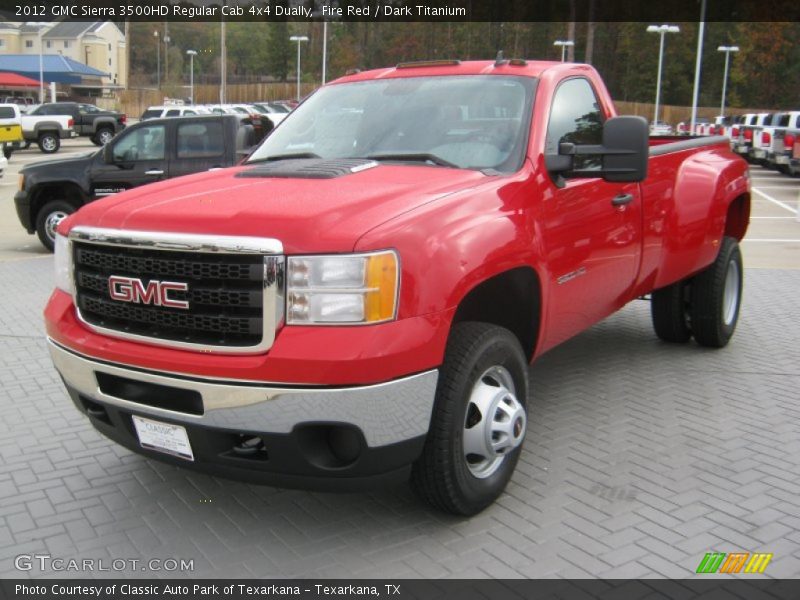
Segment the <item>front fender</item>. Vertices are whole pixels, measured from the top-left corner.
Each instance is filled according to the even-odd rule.
[[[518,267],[530,267],[541,274],[539,236],[535,235],[532,198],[537,193],[532,174],[525,169],[511,176],[493,176],[479,186],[448,195],[397,217],[373,229],[358,240],[355,249],[359,251],[390,247],[399,250],[402,273],[398,318],[406,318],[452,310],[475,286],[496,275]]]

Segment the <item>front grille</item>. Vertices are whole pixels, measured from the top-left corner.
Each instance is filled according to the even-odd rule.
[[[187,252],[96,244],[73,241],[74,276],[76,287],[76,303],[82,319],[89,324],[129,335],[142,336],[163,342],[201,345],[206,347],[243,348],[258,346],[264,337],[264,300],[265,262],[264,255]],[[151,280],[186,283],[188,291],[172,290],[169,299],[188,302],[189,310],[144,303],[132,303],[111,298],[108,281],[112,276],[138,278],[146,288]]]

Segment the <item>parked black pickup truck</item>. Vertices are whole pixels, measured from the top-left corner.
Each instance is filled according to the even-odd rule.
[[[43,161],[25,167],[20,171],[19,190],[15,196],[16,210],[21,223],[30,234],[37,233],[43,245],[52,252],[56,227],[61,220],[88,202],[145,184],[211,169],[232,166],[247,154],[255,141],[253,127],[248,120],[235,115],[154,119],[134,124],[100,150],[84,154],[74,158]]]
[[[122,113],[100,109],[94,105],[74,102],[58,102],[56,103],[42,104],[28,114],[36,116],[69,115],[74,119],[74,130],[78,135],[90,137],[91,141],[96,145],[103,146],[127,126],[127,115]]]

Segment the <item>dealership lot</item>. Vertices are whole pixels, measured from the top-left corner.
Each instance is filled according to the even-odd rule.
[[[41,313],[51,286],[52,261],[35,237],[25,234],[17,221],[12,202],[19,165],[46,158],[33,149],[14,155],[0,186],[3,216],[0,222],[0,299],[0,379],[0,574],[7,577],[70,575],[305,577],[592,577],[690,576],[706,552],[767,552],[775,555],[764,574],[774,577],[800,577],[800,404],[800,352],[795,341],[800,338],[800,222],[795,220],[800,181],[753,167],[753,221],[742,251],[747,269],[742,317],[731,345],[718,351],[659,343],[651,331],[648,304],[640,301],[543,357],[531,370],[532,394],[526,447],[511,485],[498,503],[471,520],[460,520],[428,510],[403,487],[366,494],[331,495],[244,485],[184,471],[134,455],[96,433],[68,399],[46,353]],[[16,556],[39,553],[62,559],[124,559],[123,572],[58,573],[51,568],[19,571],[14,566]],[[140,569],[151,559],[193,560],[194,571],[178,572]],[[72,140],[54,158],[95,148],[87,142]]]

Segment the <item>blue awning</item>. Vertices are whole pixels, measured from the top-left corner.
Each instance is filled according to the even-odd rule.
[[[53,82],[65,84],[81,83],[83,77],[99,78],[110,77],[108,73],[100,71],[85,64],[59,54],[48,54],[43,56],[43,63],[44,81],[48,83]],[[0,71],[16,73],[39,81],[40,70],[38,54],[28,55],[10,54],[12,55],[0,55]]]

